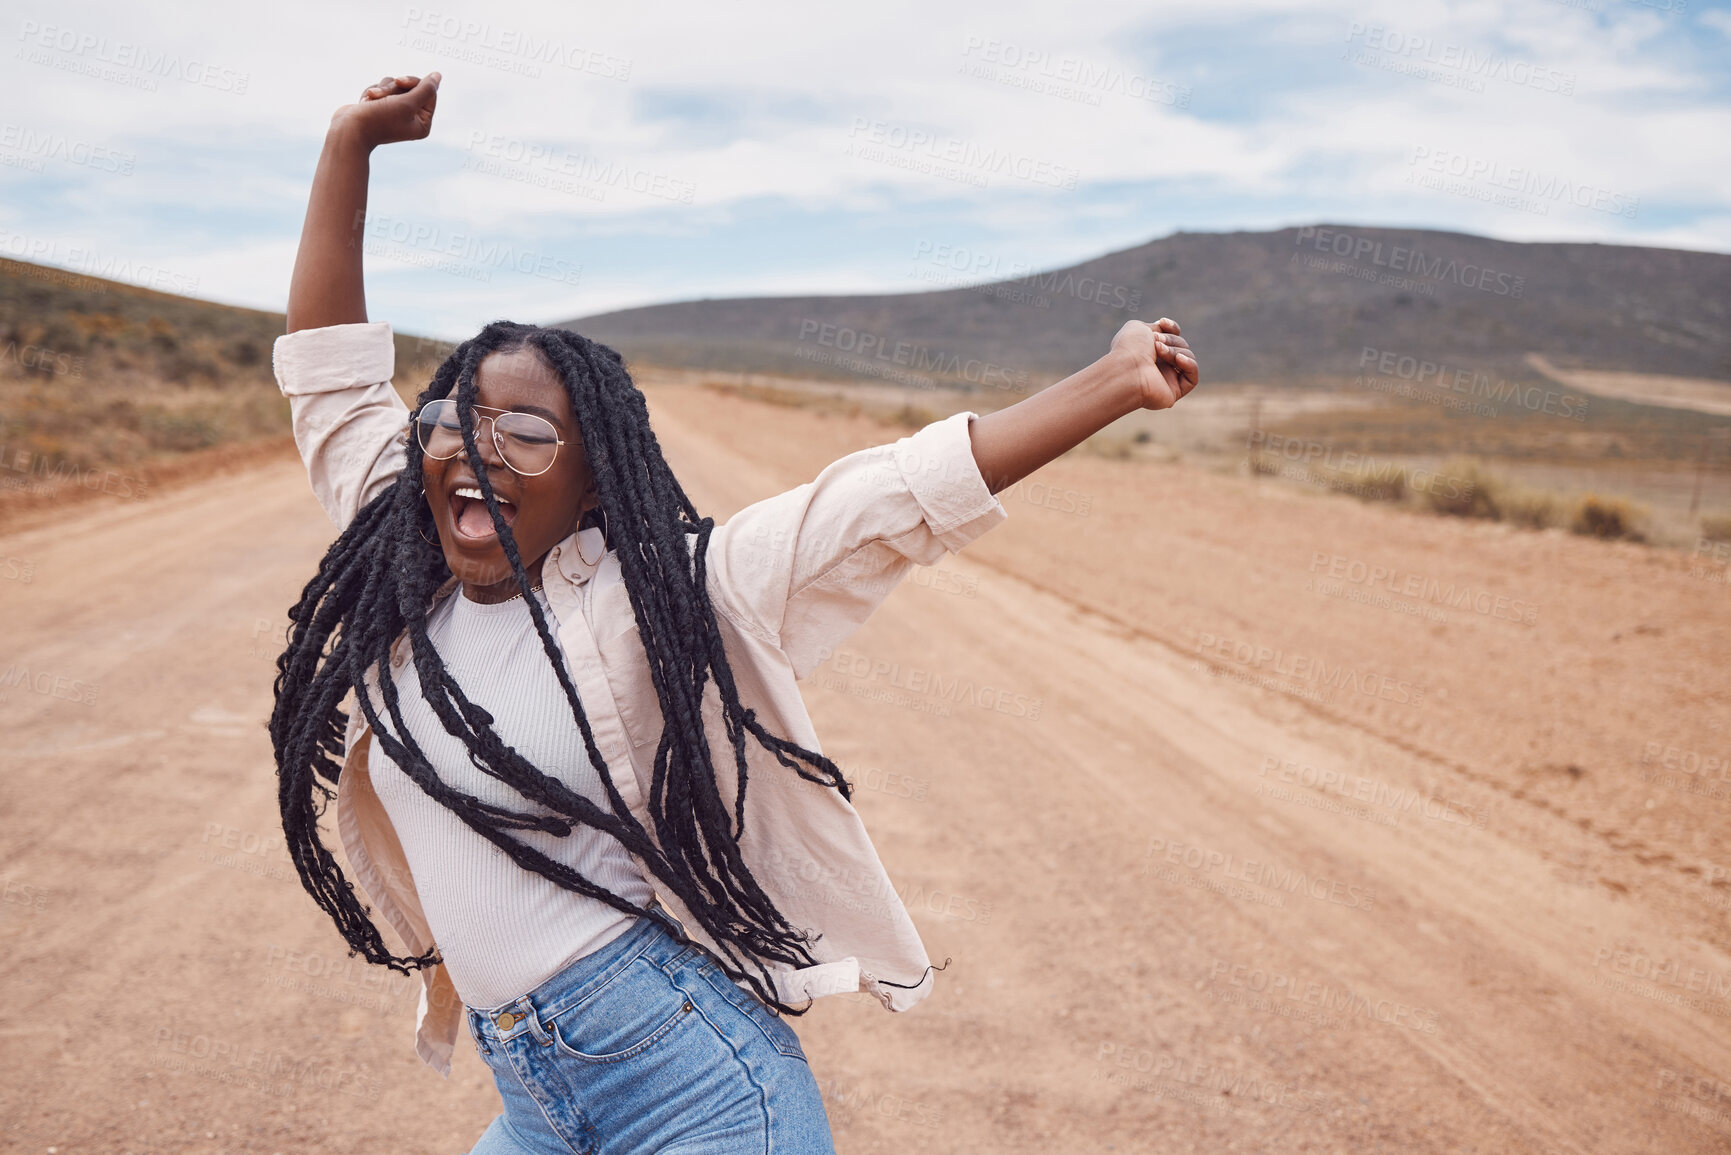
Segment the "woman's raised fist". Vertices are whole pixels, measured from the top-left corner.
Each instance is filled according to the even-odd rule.
[[[406,76],[386,77],[363,92],[358,103],[341,107],[333,116],[333,127],[342,126],[357,133],[363,143],[369,148],[394,142],[424,139],[429,134],[436,104],[440,73],[432,72],[423,77]]]
[[[1132,374],[1144,408],[1161,409],[1170,407],[1196,387],[1199,380],[1199,365],[1177,323],[1169,318],[1162,318],[1151,324],[1136,320],[1127,321],[1112,340],[1111,351],[1119,356]]]

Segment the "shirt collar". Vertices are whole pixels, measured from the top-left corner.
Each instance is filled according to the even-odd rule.
[[[604,536],[599,528],[589,527],[571,535],[553,547],[543,565],[543,585],[554,574],[562,575],[573,586],[583,585],[596,573],[607,551]],[[434,593],[428,607],[429,612],[459,587],[459,580],[454,576],[445,581]],[[584,554],[590,555],[594,561],[584,561]]]
[[[552,548],[543,566],[544,581],[551,573],[560,573],[575,586],[583,584],[594,576],[607,551],[604,535],[599,528],[589,527],[571,535]],[[585,561],[585,554],[591,559]]]

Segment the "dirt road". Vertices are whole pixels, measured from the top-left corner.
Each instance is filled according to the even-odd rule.
[[[1730,857],[1731,590],[1723,561],[1426,518],[1185,467],[1069,458],[1004,496],[1011,519],[965,553],[915,577],[806,686],[818,732],[858,785],[857,803],[935,958],[954,960],[925,1005],[895,1017],[862,998],[828,998],[799,1023],[843,1152],[1681,1152],[1731,1149]],[[0,627],[6,640],[0,781],[0,967],[7,995],[0,1017],[0,1146],[9,1151],[461,1152],[496,1112],[496,1093],[466,1042],[446,1083],[412,1056],[413,985],[348,960],[281,853],[265,719],[282,617],[332,534],[295,463],[279,463],[0,539]],[[720,517],[896,430],[689,388],[652,389],[657,430],[699,508]]]

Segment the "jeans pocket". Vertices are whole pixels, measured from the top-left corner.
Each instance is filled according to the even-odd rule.
[[[586,999],[556,1016],[545,1025],[558,1051],[578,1060],[593,1063],[616,1063],[637,1057],[665,1038],[692,1015],[693,1007],[659,967],[641,956],[633,960]]]

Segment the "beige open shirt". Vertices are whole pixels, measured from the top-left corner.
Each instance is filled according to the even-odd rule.
[[[914,564],[932,565],[1007,517],[980,477],[969,439],[971,414],[962,412],[889,445],[848,455],[823,470],[815,480],[746,508],[713,531],[707,553],[707,584],[742,703],[770,730],[815,751],[819,743],[796,684],[856,630]],[[802,779],[749,741],[750,775],[741,848],[743,859],[792,925],[820,932],[812,951],[818,966],[775,974],[786,1000],[868,991],[892,1011],[908,1010],[932,991],[927,954],[853,807],[836,790]],[[374,322],[303,330],[276,340],[273,365],[280,389],[291,401],[294,434],[317,498],[339,530],[404,469],[407,410],[392,386],[394,349],[390,326]],[[616,555],[603,552],[599,530],[583,530],[583,552],[602,560],[586,564],[572,535],[551,549],[542,572],[568,669],[615,787],[653,838],[646,799],[663,722]],[[337,829],[357,883],[412,956],[435,946],[398,839],[368,776],[369,729],[359,710],[351,708],[336,806]],[[463,1010],[443,965],[423,970],[415,1049],[424,1061],[447,1076]],[[734,771],[725,736],[710,726],[723,798],[734,797]],[[705,948],[715,948],[675,896],[656,896]],[[393,672],[409,658],[406,631],[391,651]],[[428,608],[455,589],[454,579],[441,588]],[[717,705],[712,682],[705,707]]]

